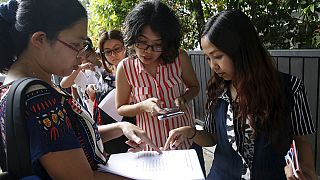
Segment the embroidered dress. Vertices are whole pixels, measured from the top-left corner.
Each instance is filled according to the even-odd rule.
[[[154,96],[164,102],[161,108],[168,108],[175,107],[174,100],[176,98],[183,95],[185,91],[185,86],[181,77],[182,72],[180,58],[177,58],[172,64],[159,64],[157,67],[157,72],[155,78],[144,69],[143,65],[138,58],[130,58],[125,59],[122,61],[128,82],[132,89],[131,94],[134,103],[141,102]],[[192,114],[190,107],[187,104],[185,114],[181,116],[171,118],[161,121],[151,115],[151,113],[144,112],[136,116],[136,122],[139,127],[146,131],[147,134],[156,146],[160,147],[164,146],[170,130],[183,126],[195,126],[193,121]],[[184,141],[179,149],[187,149],[191,146],[192,142],[188,140]],[[153,150],[148,145],[144,150]]]
[[[231,98],[226,88],[223,93],[218,97],[223,101],[227,102],[226,117],[226,137],[230,145],[234,151],[238,154],[242,161],[243,165],[241,171],[241,179],[252,179],[252,172],[254,169],[254,164],[259,163],[264,161],[263,159],[259,159],[259,162],[254,162],[255,150],[255,140],[250,137],[253,133],[252,129],[249,124],[249,119],[247,119],[243,130],[239,121],[234,118],[234,112],[231,105]],[[291,131],[293,135],[305,135],[314,133],[315,131],[307,99],[304,88],[303,82],[299,79],[295,77],[290,75],[286,75],[289,79],[290,89],[292,90],[294,103],[293,109],[290,115]],[[216,134],[220,121],[217,122],[214,117],[216,112],[210,112],[207,117],[204,126],[204,130],[212,134]],[[214,179],[213,177],[217,178],[217,176],[223,179],[227,178],[217,174],[209,174],[208,179]],[[212,170],[216,168],[213,166],[221,166],[218,164],[213,164]],[[217,145],[219,147],[219,141]],[[227,154],[225,157],[229,157]],[[259,147],[260,149],[263,147]]]
[[[32,164],[35,172],[40,178],[47,179],[51,179],[40,163],[39,158],[47,153],[72,149],[82,148],[92,169],[96,169],[98,164],[105,164],[106,160],[103,154],[103,148],[99,133],[98,133],[96,124],[90,117],[89,113],[83,110],[83,108],[68,96],[64,96],[52,89],[43,88],[43,86],[35,85],[30,88],[26,95],[26,101],[25,112],[28,131],[30,138],[30,149]],[[1,87],[0,115],[1,121],[1,131],[2,139],[5,145],[5,128],[4,124],[5,118],[6,96],[10,86]]]

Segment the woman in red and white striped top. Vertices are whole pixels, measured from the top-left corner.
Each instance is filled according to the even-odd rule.
[[[164,4],[158,1],[144,1],[136,6],[127,16],[124,25],[125,29],[124,33],[126,45],[132,53],[118,65],[116,77],[116,103],[119,115],[128,116],[136,116],[138,126],[146,131],[151,140],[159,147],[163,147],[171,129],[183,126],[195,126],[190,107],[187,103],[199,94],[199,84],[192,66],[191,60],[185,51],[179,50],[181,38],[179,21],[172,11]],[[185,112],[183,115],[170,118],[163,120],[158,120],[157,115],[165,108],[172,108],[178,107]],[[192,141],[186,139],[178,149],[188,149],[192,145]],[[134,104],[129,103],[130,96],[132,96]],[[151,146],[147,146],[145,150],[152,150]]]

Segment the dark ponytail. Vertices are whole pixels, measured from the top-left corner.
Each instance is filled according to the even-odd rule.
[[[15,30],[14,26],[16,18],[16,12],[18,7],[18,3],[14,0],[10,0],[9,2],[0,5],[0,71],[1,73],[5,73],[8,69],[14,62],[16,58],[15,54],[15,49],[12,37],[16,30]]]
[[[85,9],[78,0],[18,0],[18,4],[16,0],[11,0],[6,4],[1,5],[0,10],[0,59],[0,71],[3,72],[7,71],[17,58],[26,48],[29,41],[30,35],[38,31],[43,31],[48,39],[52,41],[56,40],[57,37],[60,32],[72,26],[80,20],[87,19],[87,14]]]

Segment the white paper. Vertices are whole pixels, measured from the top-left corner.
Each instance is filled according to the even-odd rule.
[[[166,180],[170,179],[175,180],[181,179],[186,180],[203,180],[204,176],[196,153],[195,149],[191,149],[187,150],[181,150],[163,151],[163,154],[159,155],[157,151],[143,151],[136,153],[125,153],[115,154],[111,155],[106,166],[100,165],[99,170],[104,172],[108,172],[120,175],[126,177],[136,179],[157,179]]]
[[[86,83],[89,84],[97,84],[99,79],[98,78],[96,75],[98,75],[98,73],[94,71],[90,70],[85,70],[84,74],[86,75],[87,79]]]
[[[99,103],[98,107],[100,108],[111,117],[115,120],[119,122],[122,121],[123,117],[124,116],[119,115],[117,111],[117,109],[115,103],[115,89],[114,89],[110,91],[103,100]]]
[[[75,84],[76,84],[81,87],[81,90],[84,91],[86,90],[87,81],[87,77],[84,72],[80,71],[79,72],[78,74],[74,80]]]

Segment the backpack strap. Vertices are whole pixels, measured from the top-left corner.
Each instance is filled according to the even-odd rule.
[[[35,174],[33,172],[30,154],[29,137],[26,125],[25,114],[25,105],[26,97],[25,95],[30,86],[38,84],[46,87],[51,89],[51,86],[43,81],[39,79],[29,77],[17,80],[12,84],[7,95],[6,116],[5,124],[6,134],[7,156],[7,167],[8,173],[14,175],[19,178]]]

